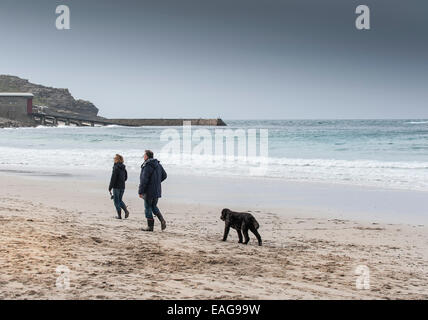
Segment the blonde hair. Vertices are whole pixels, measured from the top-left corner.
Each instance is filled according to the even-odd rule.
[[[115,157],[115,159],[117,159],[119,163],[124,163],[124,159],[123,156],[119,155],[121,154],[116,154]]]

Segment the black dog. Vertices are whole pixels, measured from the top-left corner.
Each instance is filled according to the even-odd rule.
[[[237,231],[239,239],[239,243],[243,243],[241,229],[244,235],[245,239],[244,244],[248,244],[249,240],[248,230],[251,230],[257,238],[259,246],[263,245],[262,244],[262,240],[260,235],[257,230],[259,228],[259,224],[254,217],[254,216],[249,213],[237,212],[232,211],[228,209],[222,209],[221,220],[225,221],[225,229],[224,234],[223,241],[226,241],[231,227]]]

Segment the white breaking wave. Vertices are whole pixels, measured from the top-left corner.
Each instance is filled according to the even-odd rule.
[[[169,172],[175,172],[196,175],[225,177],[230,176],[252,176],[253,169],[261,167],[267,169],[262,171],[263,178],[275,178],[293,181],[335,183],[386,188],[428,191],[428,162],[413,161],[401,162],[397,161],[359,160],[311,159],[279,158],[256,158],[248,159],[244,158],[230,159],[216,158],[205,155],[159,154],[155,156],[163,163]],[[90,172],[94,170],[111,170],[113,157],[119,150],[109,149],[44,149],[0,147],[0,168],[5,169],[13,167],[23,169],[34,167],[49,171],[59,171],[71,173],[75,170]],[[143,151],[139,149],[131,149],[120,151],[124,155],[127,167],[132,171],[138,171],[143,160],[142,155]]]
[[[428,124],[428,121],[409,121],[411,122],[406,122],[409,124]]]

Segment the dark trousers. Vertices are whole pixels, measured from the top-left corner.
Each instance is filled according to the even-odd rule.
[[[120,213],[122,208],[123,209],[125,210],[126,206],[124,202],[122,200],[125,189],[113,189],[113,196],[114,204],[118,213]]]
[[[158,213],[159,215],[160,211],[158,207],[157,208],[158,198],[154,198],[152,199],[144,199],[145,215],[147,219],[153,219],[153,214],[157,215]]]

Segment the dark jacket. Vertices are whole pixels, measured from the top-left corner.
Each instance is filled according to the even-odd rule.
[[[141,167],[140,181],[139,190],[139,194],[144,196],[145,199],[152,199],[161,197],[161,182],[167,178],[167,175],[164,169],[160,163],[157,159],[149,159],[143,163]]]
[[[115,163],[113,167],[113,169],[109,187],[109,192],[113,189],[125,189],[125,183],[127,180],[127,175],[126,166],[122,163]]]

